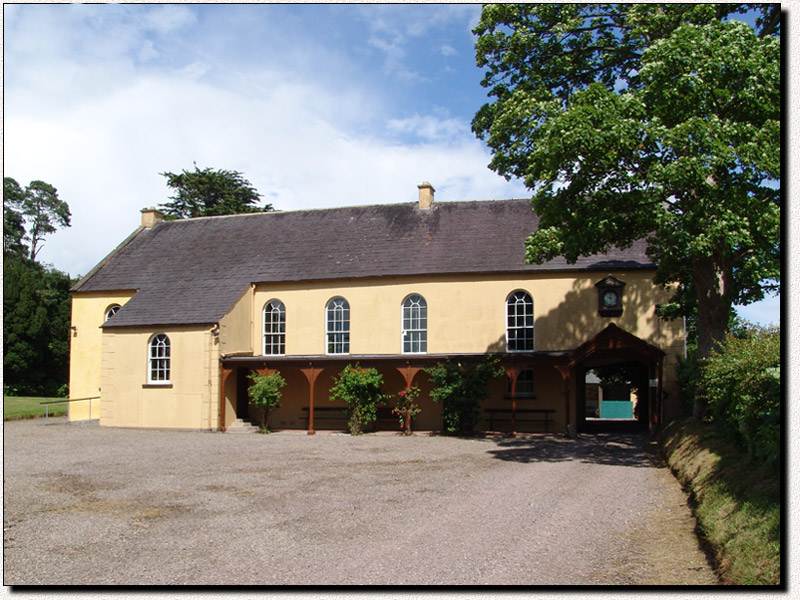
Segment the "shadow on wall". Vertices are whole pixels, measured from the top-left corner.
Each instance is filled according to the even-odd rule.
[[[547,313],[537,316],[535,320],[535,340],[536,350],[570,350],[576,348],[613,322],[623,329],[637,336],[646,337],[642,328],[658,332],[653,293],[652,279],[627,277],[623,274],[615,273],[626,285],[622,294],[623,314],[617,317],[601,317],[598,313],[598,292],[594,284],[604,278],[607,273],[599,272],[591,280],[589,286],[584,278],[576,279],[561,303]],[[534,310],[536,315],[536,298],[534,298]]]
[[[487,451],[491,456],[500,460],[523,463],[579,461],[584,463],[608,465],[640,467],[662,466],[655,444],[650,441],[647,433],[597,433],[599,434],[582,435],[576,439],[567,438],[560,435],[546,434],[535,434],[529,437],[498,441],[495,449]]]

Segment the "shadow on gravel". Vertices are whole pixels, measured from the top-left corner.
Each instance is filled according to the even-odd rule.
[[[662,462],[655,442],[651,441],[646,433],[596,433],[582,434],[576,439],[557,436],[535,436],[495,441],[497,449],[487,451],[492,456],[500,460],[524,463],[579,461],[594,464],[646,467],[661,466]]]

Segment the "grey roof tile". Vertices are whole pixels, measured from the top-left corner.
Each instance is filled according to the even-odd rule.
[[[527,200],[436,202],[430,210],[419,210],[416,203],[253,214],[166,221],[132,236],[100,265],[74,286],[73,291],[139,290],[137,294],[107,323],[106,327],[199,324],[217,323],[251,283],[282,282],[412,275],[532,272],[555,270],[603,270],[652,268],[642,240],[626,250],[613,249],[605,254],[582,258],[571,266],[562,257],[540,265],[525,265],[524,239],[538,227],[538,219]]]

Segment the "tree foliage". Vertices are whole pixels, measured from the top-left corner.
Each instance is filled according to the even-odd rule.
[[[721,425],[730,437],[747,449],[751,458],[759,458],[778,466],[780,457],[781,388],[780,369],[780,356],[781,342],[779,329],[752,326],[741,331],[728,334],[720,347],[712,352],[703,369],[698,392],[707,398],[710,418]]]
[[[22,200],[24,196],[24,192],[13,178],[5,177],[3,194],[4,204],[4,236],[3,240],[4,256],[8,255],[18,257],[24,257],[28,255],[28,248],[24,241],[26,236],[24,221],[21,211]]]
[[[250,400],[254,405],[263,408],[261,427],[262,431],[268,431],[268,423],[269,411],[279,406],[282,396],[281,388],[283,388],[287,383],[278,371],[266,374],[258,373],[250,373],[248,376],[252,383],[248,389],[248,395]]]
[[[39,180],[32,181],[24,190],[13,178],[4,177],[4,250],[18,256],[26,255],[32,260],[36,260],[45,236],[56,231],[58,227],[70,227],[71,215],[68,204],[59,198],[56,188],[50,184]],[[29,246],[23,242],[29,242]]]
[[[24,189],[12,177],[5,177],[3,193],[4,204],[3,285],[3,372],[4,393],[38,396],[58,396],[65,392],[69,376],[70,300],[69,290],[73,282],[68,275],[56,269],[42,265],[35,261],[45,235],[54,232],[57,226],[69,226],[71,216],[67,203],[59,199],[56,189],[51,185],[41,181],[33,181]]]
[[[431,379],[433,386],[430,395],[433,401],[442,405],[443,419],[446,431],[460,435],[473,432],[478,420],[481,403],[488,395],[487,388],[489,380],[500,376],[504,373],[498,366],[497,358],[488,357],[471,369],[459,363],[446,361],[424,369]]]
[[[69,378],[70,297],[69,290],[73,282],[68,275],[55,269],[47,269],[37,263],[24,258],[5,255],[3,269],[4,273],[3,296],[3,367],[4,391],[14,395],[51,396],[62,395]]]
[[[377,406],[386,398],[382,391],[383,377],[375,368],[363,369],[358,365],[347,365],[334,380],[334,385],[330,390],[330,402],[341,398],[347,404],[348,424],[351,435],[357,435],[363,433],[364,429],[377,419]]]
[[[161,173],[167,180],[167,185],[175,193],[170,197],[172,201],[160,206],[167,217],[180,219],[207,216],[212,216],[269,211],[273,209],[272,205],[258,206],[261,196],[240,172],[228,170],[199,169],[195,163],[194,171],[184,170],[178,174],[167,172]]]
[[[676,288],[671,304],[664,307],[661,315],[671,317],[697,312],[698,355],[702,360],[723,337],[733,306],[762,299],[766,290],[780,280],[780,6],[731,4],[608,5],[598,4],[485,5],[478,27],[477,62],[487,70],[483,83],[492,99],[474,117],[472,130],[492,148],[491,168],[507,177],[520,177],[534,193],[532,203],[540,219],[539,229],[526,239],[527,261],[538,263],[563,255],[569,261],[647,238],[648,254],[658,266],[655,282]],[[756,13],[756,29],[728,17],[748,11]]]

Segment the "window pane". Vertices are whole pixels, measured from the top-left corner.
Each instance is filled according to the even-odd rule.
[[[402,308],[402,351],[405,353],[421,353],[427,351],[427,305],[424,298],[418,294],[412,294],[403,301]]]
[[[521,291],[516,291],[509,296],[506,304],[507,316],[507,348],[509,352],[534,351],[534,325],[533,300],[527,292]]]

